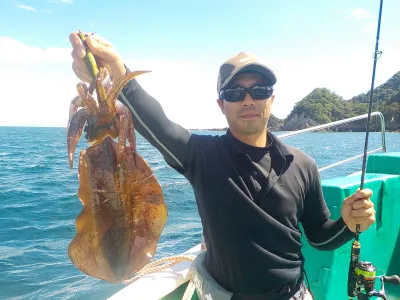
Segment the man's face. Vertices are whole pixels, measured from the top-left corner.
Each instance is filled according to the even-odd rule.
[[[225,114],[231,131],[239,135],[251,135],[258,134],[266,130],[266,128],[270,114],[270,110],[274,99],[274,95],[267,99],[259,100],[254,100],[250,94],[251,93],[247,93],[243,101],[235,102],[229,102],[225,100],[219,99],[217,101],[223,114]],[[229,88],[241,87],[246,88],[250,88],[256,86],[265,86],[266,84],[265,79],[258,73],[248,72],[250,73],[240,73],[235,76],[229,85]]]

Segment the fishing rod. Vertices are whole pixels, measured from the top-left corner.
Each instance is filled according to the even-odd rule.
[[[384,282],[395,284],[400,284],[400,279],[398,275],[388,276],[376,276],[376,268],[371,262],[363,261],[359,261],[361,245],[359,240],[360,230],[360,224],[356,224],[356,229],[355,238],[352,244],[349,267],[347,291],[349,299],[356,297],[359,299],[369,299],[374,296],[387,300],[384,287]],[[382,53],[382,51],[378,51],[383,0],[380,0],[380,4],[376,39],[371,86],[368,113],[365,142],[362,165],[362,172],[361,177],[360,190],[364,189],[364,181],[366,170],[367,153],[369,137],[371,115],[375,77],[377,61]],[[377,291],[375,289],[375,278],[379,278],[381,282],[381,290]]]

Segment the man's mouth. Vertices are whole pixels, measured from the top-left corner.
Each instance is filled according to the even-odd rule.
[[[254,113],[250,113],[252,114],[245,114],[241,115],[241,118],[246,119],[254,119],[259,117],[259,115]]]

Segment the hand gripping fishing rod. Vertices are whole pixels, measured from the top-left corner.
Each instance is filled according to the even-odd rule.
[[[369,299],[374,296],[387,300],[384,287],[384,282],[395,284],[400,284],[400,279],[398,275],[388,276],[376,276],[376,268],[371,262],[363,261],[359,261],[361,245],[359,241],[360,229],[360,224],[356,224],[355,240],[352,244],[349,268],[347,292],[350,300],[356,297],[359,299]],[[364,181],[366,169],[367,153],[369,136],[373,94],[376,68],[376,64],[382,52],[378,50],[380,31],[381,20],[383,0],[380,0],[379,14],[375,48],[372,78],[369,103],[366,133],[363,157],[360,190],[364,189]],[[379,278],[381,282],[381,290],[376,291],[374,287],[376,278]]]

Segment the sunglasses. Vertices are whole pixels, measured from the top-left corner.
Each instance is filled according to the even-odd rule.
[[[267,99],[271,97],[273,93],[273,88],[268,86],[254,86],[250,88],[237,87],[235,88],[221,90],[220,94],[220,98],[225,100],[229,102],[238,102],[243,101],[248,91],[254,100],[263,100]]]

